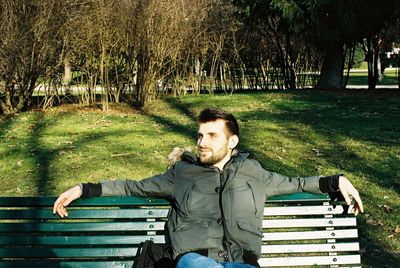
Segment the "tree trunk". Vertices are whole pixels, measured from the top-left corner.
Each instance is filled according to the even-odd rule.
[[[324,57],[320,75],[319,80],[316,86],[316,88],[325,90],[330,89],[343,89],[343,71],[344,67],[343,62],[343,54],[344,52],[342,43],[338,45],[335,45],[327,47],[326,48],[325,56]]]
[[[65,85],[69,85],[71,83],[72,79],[72,68],[71,64],[67,58],[64,61],[64,73],[63,82]]]

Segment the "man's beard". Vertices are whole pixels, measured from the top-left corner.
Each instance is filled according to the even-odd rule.
[[[200,162],[204,165],[209,165],[211,166],[219,162],[223,159],[225,158],[225,157],[228,153],[229,152],[227,144],[224,146],[219,150],[215,152],[210,148],[205,148],[209,150],[207,153],[211,152],[211,155],[209,156],[203,155],[202,157],[202,154],[199,149],[199,154]]]

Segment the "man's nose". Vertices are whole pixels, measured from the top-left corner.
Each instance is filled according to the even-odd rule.
[[[198,145],[201,147],[206,147],[207,145],[207,139],[204,137],[202,137],[198,139]]]

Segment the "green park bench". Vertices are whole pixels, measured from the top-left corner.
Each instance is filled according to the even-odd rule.
[[[168,239],[165,230],[165,223],[170,205],[165,200],[133,197],[102,197],[76,201],[70,205],[68,218],[62,219],[52,213],[52,208],[55,198],[47,197],[0,197],[0,267],[96,267],[132,267],[141,243],[146,240],[152,240],[156,243],[167,243]],[[327,195],[299,194],[275,197],[267,201],[264,214],[263,229],[264,234],[262,251],[263,255],[259,262],[262,267],[285,267],[289,266],[324,267],[361,267],[357,229],[354,215],[343,213],[344,208],[340,205],[332,206]]]

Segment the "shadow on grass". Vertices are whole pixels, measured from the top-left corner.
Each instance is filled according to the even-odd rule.
[[[340,100],[333,96],[329,97],[325,96],[319,98],[308,94],[302,95],[298,94],[296,102],[302,103],[297,105],[282,103],[272,104],[279,112],[270,113],[263,110],[247,111],[239,114],[242,119],[262,121],[272,121],[287,128],[292,128],[289,138],[301,144],[312,144],[318,146],[298,127],[299,123],[312,129],[326,141],[330,148],[322,150],[323,159],[342,169],[354,172],[367,172],[375,184],[388,188],[393,187],[400,194],[400,185],[395,176],[400,173],[399,160],[396,156],[388,154],[388,159],[383,159],[374,163],[361,163],[365,161],[355,152],[343,143],[352,140],[369,144],[374,144],[380,147],[387,147],[398,146],[400,138],[400,125],[395,123],[400,121],[400,111],[395,104],[382,106],[378,106],[378,102],[374,103],[345,98]]]
[[[7,137],[7,132],[12,128],[13,122],[13,118],[11,117],[0,117],[0,138],[3,139]]]
[[[380,242],[381,238],[372,237],[366,233],[367,223],[358,219],[358,229],[359,233],[360,245],[362,249],[362,259],[363,267],[369,267],[373,268],[375,267],[390,268],[399,267],[400,261],[400,256],[390,251]],[[378,234],[379,232],[379,227],[375,227]],[[370,226],[367,227],[371,228]]]
[[[54,126],[57,122],[57,120],[61,120],[62,118],[71,114],[70,112],[64,112],[51,119],[45,118],[43,112],[36,112],[34,116],[34,121],[30,136],[28,140],[28,151],[33,153],[33,157],[35,165],[37,168],[35,181],[39,196],[48,196],[53,194],[53,189],[52,187],[57,181],[52,167],[55,161],[66,151],[70,150],[68,143],[66,143],[56,148],[50,148],[44,143],[43,138],[45,136],[44,132],[48,129]],[[112,136],[117,136],[124,135],[124,132],[118,131],[113,132],[97,133],[88,134],[74,141],[74,148],[78,150],[83,149],[84,145],[96,141]],[[68,137],[67,132],[64,136]]]
[[[166,101],[172,109],[182,116],[187,118],[194,122],[193,124],[187,125],[182,124],[171,119],[166,116],[162,116],[151,113],[145,112],[143,114],[148,117],[155,122],[163,126],[167,132],[179,134],[188,138],[193,139],[194,143],[189,145],[192,146],[195,142],[197,137],[197,133],[196,116],[191,109],[191,105],[186,105],[179,101],[179,99],[167,98]]]
[[[375,145],[383,149],[399,148],[400,128],[398,124],[400,117],[400,112],[398,108],[398,103],[389,100],[382,103],[376,102],[372,99],[338,98],[334,96],[327,96],[319,97],[308,94],[298,95],[294,101],[286,102],[276,102],[272,104],[278,112],[271,113],[265,110],[245,111],[240,114],[240,118],[251,120],[270,120],[287,129],[290,128],[294,131],[285,132],[286,138],[294,140],[299,144],[309,144],[319,146],[303,132],[302,126],[306,126],[323,137],[324,143],[328,143],[328,148],[321,150],[323,160],[328,162],[342,170],[356,174],[367,174],[370,181],[385,189],[392,189],[398,193],[400,192],[400,185],[398,179],[400,172],[399,158],[395,155],[395,151],[387,151],[387,159],[378,159],[372,163],[365,163],[365,159],[358,152],[346,145],[349,141]],[[367,252],[363,258],[363,263],[368,263],[367,267],[396,267],[400,261],[399,256],[387,250],[380,240],[374,236],[369,236],[366,232],[366,228],[378,228],[367,226],[361,217],[360,234],[361,243]],[[289,168],[278,161],[263,158],[259,160],[266,166],[271,166],[296,174],[296,168]],[[298,105],[292,104],[298,102]],[[381,262],[383,257],[385,261]]]

